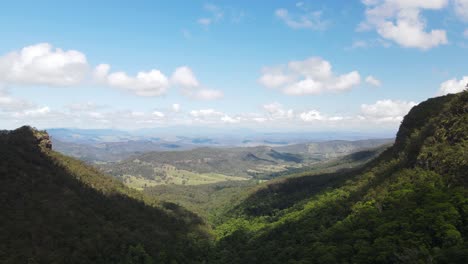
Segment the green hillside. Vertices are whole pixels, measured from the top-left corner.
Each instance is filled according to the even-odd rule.
[[[365,166],[356,170],[311,177],[295,177],[266,185],[242,201],[226,214],[224,223],[215,228],[219,239],[214,262],[221,263],[467,263],[468,256],[468,91],[463,93],[430,99],[413,108],[402,122],[395,145]]]
[[[413,108],[403,120],[393,146],[361,151],[309,167],[303,166],[295,169],[293,174],[276,173],[277,178],[266,182],[259,180],[226,181],[213,184],[148,186],[141,192],[128,188],[120,180],[105,175],[81,162],[53,151],[47,133],[24,127],[11,131],[0,131],[0,263],[267,263],[468,263],[468,91],[457,94],[430,99]],[[234,166],[240,157],[246,158],[236,168],[252,163],[260,164],[271,159],[295,163],[296,154],[283,153],[270,148],[257,148],[255,152],[242,150],[229,152],[233,160],[217,167]],[[216,159],[228,154],[210,151],[193,154],[182,159],[169,155],[157,157],[152,153],[130,162],[144,164],[153,162],[190,164],[199,167],[198,173],[220,173],[191,158],[196,154],[198,159]],[[195,214],[171,203],[157,201],[155,197],[179,203],[210,221],[211,227]]]
[[[196,263],[205,258],[204,252],[209,244],[209,237],[203,221],[195,215],[173,204],[160,204],[149,199],[141,193],[127,188],[123,184],[109,176],[105,176],[81,162],[52,151],[47,134],[27,127],[23,127],[16,130],[0,132],[0,263]]]
[[[147,187],[170,184],[185,185],[196,185],[217,183],[227,181],[238,181],[250,179],[269,179],[288,174],[292,170],[308,171],[311,166],[317,166],[319,162],[336,159],[354,152],[383,145],[390,142],[386,139],[377,140],[345,141],[335,141],[294,145],[274,148],[265,146],[228,148],[201,148],[184,151],[170,151],[145,153],[120,162],[103,164],[98,165],[103,171],[119,178],[129,186],[140,190]],[[305,149],[310,151],[301,151]]]
[[[160,200],[167,201],[179,204],[203,217],[213,224],[222,222],[225,212],[230,210],[232,206],[248,197],[251,192],[255,192],[259,188],[265,186],[265,180],[254,180],[234,181],[230,180],[211,184],[191,185],[178,185],[174,184],[164,185],[148,186],[144,189],[144,193]],[[271,181],[278,185],[290,178],[310,179],[310,181],[300,187],[306,188],[317,188],[316,184],[322,182],[331,182],[335,181],[335,177],[329,177],[331,172],[342,171],[345,176],[344,170],[360,167],[371,159],[374,158],[389,146],[384,146],[375,149],[367,150],[353,153],[340,158],[316,164],[310,167],[304,167],[296,169],[291,169],[285,172],[274,173],[270,176],[277,179]],[[288,201],[293,200],[289,196]],[[267,186],[273,186],[272,183]]]

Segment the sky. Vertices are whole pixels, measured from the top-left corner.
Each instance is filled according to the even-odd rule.
[[[229,129],[242,127],[265,131],[396,131],[403,117],[414,105],[431,97],[462,91],[468,83],[468,0],[432,0],[222,1],[16,1],[2,1],[0,19],[0,129],[12,129],[26,124],[42,128],[72,127],[77,128],[114,128],[130,130],[142,128],[180,126],[188,129],[203,126]]]

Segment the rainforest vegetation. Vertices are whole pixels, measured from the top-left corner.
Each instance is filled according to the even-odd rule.
[[[402,121],[394,145],[349,156],[319,168],[306,168],[279,175],[270,181],[243,181],[194,186],[159,186],[147,188],[142,192],[126,187],[122,182],[74,159],[50,150],[47,133],[27,127],[0,132],[0,263],[300,263],[468,263],[468,92],[459,93],[430,99],[414,107]]]

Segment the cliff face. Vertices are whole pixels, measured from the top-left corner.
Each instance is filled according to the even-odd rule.
[[[4,130],[0,132],[0,139],[3,143],[10,144],[23,147],[24,148],[36,148],[38,147],[44,150],[52,150],[52,143],[50,137],[46,131],[41,130],[28,126],[23,126],[13,131]]]
[[[32,130],[34,135],[37,140],[37,144],[42,148],[49,149],[47,150],[52,150],[52,143],[50,139],[49,134],[45,131],[41,131],[33,129]]]

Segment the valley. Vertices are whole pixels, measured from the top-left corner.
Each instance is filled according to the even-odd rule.
[[[467,190],[468,92],[433,98],[414,107],[404,119],[392,145],[386,140],[323,142],[321,146],[296,146],[233,148],[204,148],[173,152],[148,152],[120,162],[91,165],[55,151],[47,132],[25,127],[0,133],[0,198],[2,202],[0,241],[10,241],[0,245],[0,260],[4,263],[113,263],[122,259],[137,259],[139,263],[277,263],[395,263],[422,263],[430,259],[437,263],[463,263],[468,255],[467,239],[468,195]],[[285,171],[263,166],[286,165]],[[135,178],[121,177],[127,172]]]
[[[0,264],[468,264],[468,0],[383,0],[209,1],[205,0],[71,1],[56,0],[28,1],[1,1],[0,10]]]
[[[392,139],[370,139],[366,140],[349,141],[339,140],[275,146],[235,147],[201,147],[188,150],[168,151],[145,151],[140,147],[138,152],[128,153],[123,153],[108,145],[102,148],[97,146],[111,143],[100,143],[94,147],[83,143],[75,142],[66,143],[61,141],[53,140],[57,150],[65,154],[75,156],[96,166],[105,173],[115,176],[130,187],[140,190],[146,187],[171,184],[182,185],[192,185],[209,184],[227,181],[258,180],[262,181],[274,178],[281,174],[285,174],[289,171],[310,168],[316,166],[322,162],[334,160],[354,152],[375,148],[392,142]],[[136,142],[115,142],[111,144],[125,150],[127,145],[131,150],[136,148]],[[142,142],[140,146],[146,146],[151,150],[151,144],[146,144]],[[115,157],[121,157],[122,161],[116,161]]]

